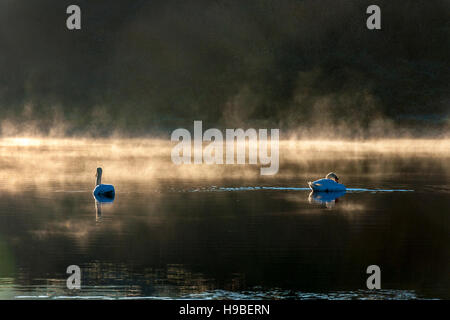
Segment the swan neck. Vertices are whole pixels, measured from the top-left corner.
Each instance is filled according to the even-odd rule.
[[[101,184],[101,174],[102,176],[101,172],[98,172],[97,175],[96,184],[97,186]]]

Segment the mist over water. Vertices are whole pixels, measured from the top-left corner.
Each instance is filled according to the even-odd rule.
[[[450,298],[448,273],[450,259],[449,200],[450,191],[449,48],[449,1],[376,1],[382,9],[382,30],[366,29],[366,9],[373,1],[292,0],[198,1],[155,0],[77,1],[82,11],[82,30],[69,32],[66,26],[68,0],[0,0],[0,299],[433,299]],[[175,165],[171,158],[171,132],[180,127],[192,132],[194,121],[202,121],[203,128],[280,129],[278,174],[262,177],[259,164],[225,165]],[[311,194],[307,183],[323,177],[334,170],[348,189],[344,193]],[[103,167],[103,183],[115,185],[116,199],[102,204],[93,198],[97,167]],[[382,290],[366,290],[367,266],[375,264],[382,268]],[[79,265],[82,271],[82,290],[70,291],[66,285],[68,265]]]
[[[446,175],[449,169],[448,160],[450,153],[450,140],[442,139],[412,139],[359,141],[337,140],[280,140],[280,169],[276,175],[263,177],[260,173],[260,164],[254,165],[248,164],[248,151],[245,165],[232,164],[228,165],[205,164],[175,165],[171,159],[171,150],[178,143],[160,139],[125,139],[23,138],[5,138],[0,140],[0,178],[3,182],[0,189],[22,192],[22,188],[33,186],[38,189],[44,186],[56,189],[70,189],[71,184],[86,183],[89,187],[95,183],[95,168],[100,167],[104,169],[106,178],[112,183],[116,181],[135,181],[147,184],[156,185],[167,179],[217,181],[235,179],[249,182],[258,181],[277,182],[294,177],[308,181],[323,176],[330,171],[339,171],[347,182],[349,177],[375,176],[382,172],[395,174],[398,166],[408,166],[412,171],[425,173],[432,167]],[[300,182],[302,187],[308,187],[304,182]],[[367,163],[372,158],[373,162]],[[223,157],[225,162],[225,151]]]
[[[396,299],[448,298],[449,239],[448,208],[450,166],[448,140],[390,140],[366,142],[344,141],[281,141],[280,146],[280,171],[276,176],[260,176],[258,166],[246,165],[219,166],[195,165],[176,166],[170,161],[170,141],[145,139],[16,139],[0,140],[0,294],[2,298],[35,299],[119,299],[130,298],[161,299],[169,298],[258,299]],[[352,190],[334,199],[314,198],[307,189],[307,181],[322,177],[331,170],[337,172],[345,185]],[[103,167],[103,181],[116,187],[116,201],[98,208],[92,195],[97,165]],[[379,264],[382,271],[382,291],[366,291],[366,266]],[[83,271],[81,292],[66,289],[66,267],[72,264],[78,264]],[[331,149],[335,157],[326,157]]]

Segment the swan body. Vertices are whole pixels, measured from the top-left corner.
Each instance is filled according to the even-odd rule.
[[[309,186],[313,191],[318,192],[332,192],[345,191],[346,189],[345,185],[341,184],[338,182],[339,178],[334,173],[330,173],[325,177],[327,178],[317,180],[313,182],[308,182]]]
[[[107,203],[108,199],[111,199],[115,197],[115,190],[113,185],[105,184],[101,184],[96,186],[93,192],[94,196],[102,201],[104,197]]]
[[[93,192],[93,194],[96,200],[102,202],[109,202],[114,199],[115,195],[115,190],[113,185],[107,184],[101,184],[102,169],[101,168],[97,168],[97,181],[96,186]]]

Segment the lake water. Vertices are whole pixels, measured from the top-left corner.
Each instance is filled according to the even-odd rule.
[[[15,139],[0,139],[0,299],[94,299],[168,299],[172,298],[199,299],[432,299],[450,298],[450,147],[449,141],[406,140],[365,142],[289,141],[281,143],[279,174],[262,178],[256,165],[173,165],[170,159],[171,143],[163,140]],[[330,171],[338,173],[340,181],[351,189],[337,197],[310,194],[306,182],[320,178]],[[103,182],[114,184],[117,196],[113,203],[96,204],[92,194],[97,166],[103,166]],[[69,290],[66,286],[68,265],[78,265],[82,270],[81,290]],[[381,267],[381,290],[368,290],[366,269],[370,264]]]

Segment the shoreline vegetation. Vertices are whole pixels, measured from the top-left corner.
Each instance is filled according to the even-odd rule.
[[[366,25],[368,1],[350,0],[337,7],[334,1],[250,0],[245,2],[211,1],[202,0],[183,3],[174,0],[140,1],[131,5],[129,0],[81,1],[83,25],[82,30],[70,31],[65,26],[67,3],[46,0],[38,4],[23,0],[0,2],[0,30],[9,30],[0,36],[5,49],[0,51],[0,136],[118,136],[122,137],[163,136],[178,128],[186,128],[199,119],[209,128],[279,128],[282,135],[298,132],[309,137],[317,137],[319,130],[322,137],[357,138],[388,137],[448,137],[450,132],[449,107],[449,53],[448,1],[439,0],[398,2],[385,0],[377,1],[382,13],[382,30],[368,30]]]

